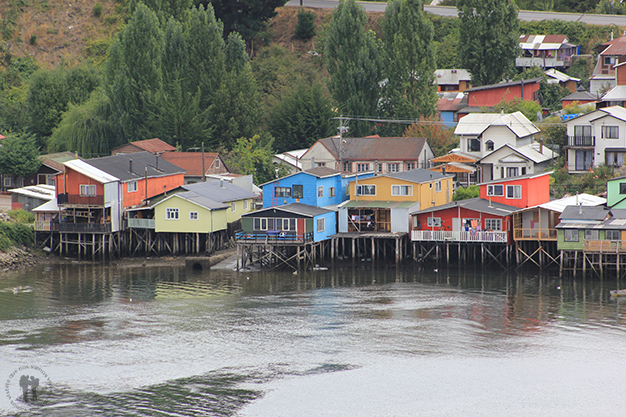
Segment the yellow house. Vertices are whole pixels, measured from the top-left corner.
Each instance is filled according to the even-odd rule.
[[[171,195],[157,203],[154,207],[155,232],[188,233],[211,233],[227,229],[227,214],[230,210],[228,205],[214,201],[191,191],[187,191]]]
[[[349,190],[350,200],[340,204],[339,223],[339,232],[381,231],[396,232],[409,232],[409,209],[418,210],[446,204],[452,202],[453,188],[453,175],[448,175],[424,169],[418,169],[399,173],[374,176],[349,183]]]

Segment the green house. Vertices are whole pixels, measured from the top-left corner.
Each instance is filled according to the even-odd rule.
[[[187,233],[211,233],[227,229],[229,205],[215,201],[192,191],[187,191],[174,194],[165,198],[154,205],[155,232]]]
[[[607,180],[607,205],[609,208],[626,209],[626,175],[621,177],[614,178]]]

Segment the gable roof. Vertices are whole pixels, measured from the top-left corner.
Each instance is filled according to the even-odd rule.
[[[352,138],[341,138],[338,136],[335,136],[317,140],[322,145],[338,160],[377,160],[381,161],[388,160],[419,160],[422,151],[427,143],[426,138],[406,137],[374,137]]]
[[[512,214],[514,212],[519,211],[519,207],[511,206],[495,202],[489,202],[489,200],[478,197],[474,198],[457,201],[454,201],[450,203],[408,213],[412,215],[430,213],[453,208],[462,208],[492,215],[505,216]]]
[[[601,45],[597,48],[605,47],[600,53],[600,55],[609,55],[613,56],[618,55],[626,55],[626,37],[622,36]]]
[[[468,70],[464,69],[437,69],[434,74],[437,84],[442,85],[457,85],[461,81],[471,81],[471,75]]]
[[[317,178],[323,178],[330,177],[338,175],[341,175],[341,173],[330,168],[320,166],[322,167],[316,167],[306,170],[293,173],[280,178],[274,179],[265,183],[261,184],[260,187],[262,187],[268,184],[274,183],[289,178],[300,175],[311,175]]]
[[[455,135],[479,135],[492,126],[506,126],[518,137],[523,137],[538,133],[540,130],[522,113],[518,111],[510,114],[492,113],[471,113],[460,119],[454,132]]]
[[[256,217],[263,214],[265,212],[271,210],[274,212],[279,211],[290,213],[305,217],[314,217],[318,215],[332,212],[332,211],[320,207],[312,206],[300,203],[291,203],[289,204],[261,209],[253,212],[242,214],[242,217]]]
[[[583,193],[572,196],[569,196],[557,199],[521,210],[519,211],[527,211],[539,208],[561,213],[569,206],[576,206],[580,205],[587,206],[597,206],[606,204],[606,199],[604,198],[584,193]]]
[[[185,200],[189,202],[207,209],[212,210],[227,209],[228,205],[213,200],[204,195],[202,195],[192,191],[184,191],[186,192],[176,193],[171,195],[156,203],[151,207],[155,207],[173,198],[177,197]]]
[[[253,198],[257,196],[252,192],[226,181],[210,181],[208,182],[200,182],[192,184],[187,184],[180,187],[183,189],[194,192],[221,203],[236,201]]]
[[[543,72],[548,76],[548,77],[556,81],[561,82],[574,81],[579,82],[580,80],[579,78],[575,78],[570,76],[569,75],[555,69],[556,68],[551,68]],[[547,81],[550,82],[550,80]]]
[[[184,173],[185,170],[162,159],[148,152],[139,152],[137,153],[122,154],[92,159],[85,161],[86,164],[97,169],[122,182],[132,180],[144,178],[146,175],[150,178],[167,176],[177,174]],[[65,164],[67,165],[75,161],[70,161]],[[132,162],[132,173],[131,170],[131,160]]]
[[[560,46],[568,42],[568,38],[564,35],[520,35],[519,40],[519,45],[521,49],[538,50],[548,50],[559,49]]]
[[[157,138],[152,138],[154,139],[149,139],[140,141],[136,141],[128,143],[129,144],[119,146],[111,150],[113,153],[115,150],[124,146],[131,145],[138,148],[139,150],[154,153],[168,152],[172,152],[177,151],[175,147]]]
[[[81,160],[71,160],[64,163],[65,166],[73,170],[94,180],[103,184],[118,181],[120,179],[116,177],[102,170],[101,170],[85,161]]]
[[[186,176],[196,176],[200,177],[204,175],[206,171],[210,168],[213,163],[218,156],[218,154],[213,152],[204,152],[204,167],[205,171],[203,173],[202,164],[203,159],[202,156],[202,152],[166,152],[161,154],[161,158],[177,166],[186,170]]]
[[[559,156],[559,154],[546,146],[542,148],[540,144],[535,142],[531,144],[526,145],[516,148],[508,144],[506,144],[477,161],[480,162],[485,159],[493,156],[497,152],[505,148],[509,148],[514,153],[520,155],[536,164],[544,162]],[[502,162],[508,162],[502,160]]]
[[[591,92],[583,91],[577,91],[575,92],[562,98],[561,101],[593,101],[597,100],[597,97],[590,93]]]
[[[77,159],[84,160],[84,158],[80,157],[76,154],[72,152],[67,151],[65,152],[55,153],[51,154],[41,155],[39,157],[43,164],[49,167],[58,171],[63,171],[64,167],[63,163],[68,161]]]
[[[601,101],[622,101],[626,100],[626,85],[617,85],[613,87],[601,97]]]
[[[595,121],[607,116],[611,116],[620,120],[626,121],[626,108],[619,106],[609,106],[611,107],[606,107],[598,109],[594,112],[598,112],[598,116],[594,118],[590,119],[590,121]],[[570,119],[573,120],[575,119]]]

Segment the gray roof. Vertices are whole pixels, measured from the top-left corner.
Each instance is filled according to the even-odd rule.
[[[408,137],[365,137],[359,138],[335,136],[317,140],[338,160],[352,161],[365,160],[377,160],[382,161],[393,160],[418,160],[423,149],[427,142],[426,138]]]
[[[602,206],[566,206],[559,218],[563,220],[564,219],[569,219],[583,222],[594,221],[602,221],[610,214],[609,210]]]
[[[597,97],[586,91],[577,91],[563,98],[560,100],[565,101],[573,101],[580,100],[580,101],[584,100],[585,101],[590,100],[594,101],[597,100]]]
[[[257,217],[261,214],[269,210],[280,211],[294,214],[305,217],[314,217],[318,215],[328,213],[333,211],[318,207],[312,206],[300,203],[292,203],[290,204],[265,208],[249,213],[243,214],[242,217]]]
[[[207,197],[199,194],[193,191],[187,191],[185,192],[179,193],[172,195],[172,197],[177,196],[184,199],[209,209],[221,209],[228,208],[229,206],[220,202],[218,202]]]
[[[113,156],[91,159],[84,162],[123,181],[121,182],[144,178],[147,171],[147,176],[151,178],[156,177],[167,176],[179,173],[185,173],[185,170],[148,152],[136,152],[138,153],[121,154]],[[131,162],[132,160],[132,172],[131,169]]]
[[[452,208],[457,208],[457,207],[484,213],[499,216],[507,216],[521,209],[518,207],[505,205],[497,202],[489,202],[489,200],[478,197],[474,198],[457,201],[443,205],[429,208],[412,212],[409,214],[420,214],[440,211]]]
[[[254,193],[238,186],[234,185],[227,181],[211,181],[207,182],[200,182],[192,184],[187,184],[182,186],[183,189],[197,193],[220,203],[236,201],[257,197]]]
[[[417,169],[390,174],[385,174],[382,176],[408,181],[419,183],[428,182],[452,177],[455,175],[448,174],[444,174],[440,172],[423,169],[419,168],[421,169]]]
[[[610,209],[611,215],[616,219],[626,219],[626,209]]]

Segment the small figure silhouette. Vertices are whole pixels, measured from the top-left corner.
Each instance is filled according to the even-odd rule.
[[[28,375],[21,375],[19,383],[21,388],[23,392],[23,398],[24,402],[28,402],[28,393],[29,379]]]
[[[31,376],[29,382],[30,380],[31,392],[32,400],[37,400],[37,393],[36,391],[39,385],[39,378],[35,378],[35,376]]]

